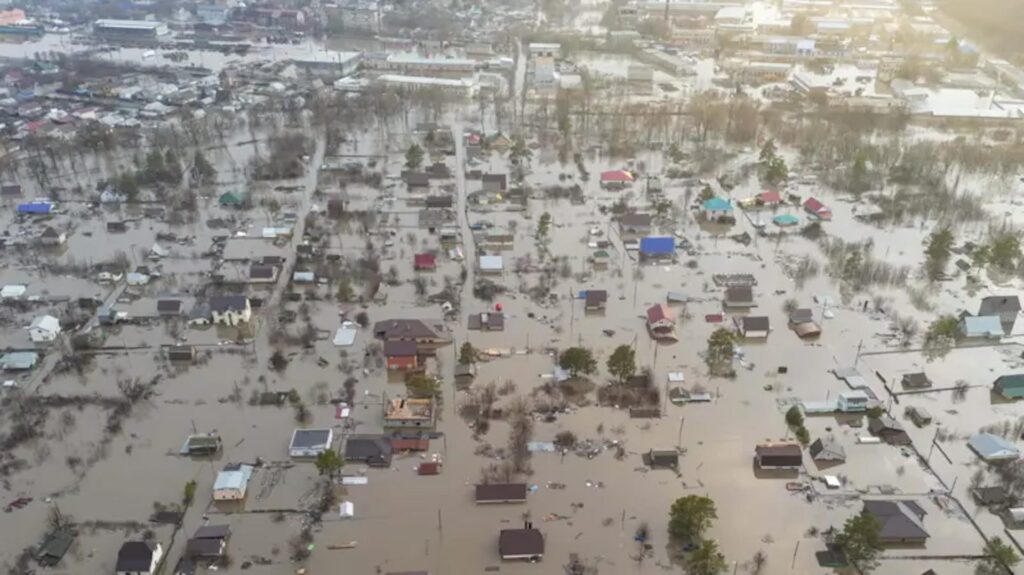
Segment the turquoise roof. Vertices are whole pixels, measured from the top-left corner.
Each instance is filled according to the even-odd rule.
[[[730,202],[722,198],[714,197],[703,202],[701,208],[703,211],[710,212],[731,212],[733,208]]]

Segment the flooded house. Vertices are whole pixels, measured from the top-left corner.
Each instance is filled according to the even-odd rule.
[[[217,474],[214,484],[213,491],[213,497],[214,501],[238,501],[244,499],[247,491],[248,484],[254,471],[254,466],[243,464],[233,464],[226,467]]]
[[[352,434],[345,440],[344,457],[347,462],[364,464],[372,467],[385,468],[390,466],[393,452],[390,441],[382,435]]]
[[[600,184],[601,188],[609,190],[620,190],[631,185],[634,181],[634,177],[629,171],[623,170],[608,170],[600,173]]]
[[[164,551],[161,544],[143,541],[125,541],[119,549],[115,566],[115,575],[155,575]]]
[[[647,261],[670,260],[674,258],[675,254],[675,243],[673,238],[669,236],[660,237],[652,236],[648,236],[641,239],[639,245],[639,252],[641,261]]]
[[[222,441],[219,435],[211,433],[190,434],[179,450],[179,454],[187,456],[208,456],[217,453],[221,448]]]
[[[726,308],[751,308],[755,306],[752,288],[749,286],[738,286],[728,287],[725,291],[723,303]]]
[[[48,225],[40,235],[38,241],[39,244],[44,247],[58,247],[64,244],[67,239],[66,233]]]
[[[32,352],[8,352],[0,356],[0,369],[7,371],[26,371],[32,369],[37,363],[39,358],[39,354]]]
[[[48,315],[43,315],[35,318],[27,328],[30,338],[33,343],[50,343],[57,339],[62,330],[58,318]]]
[[[501,529],[499,536],[499,553],[502,560],[526,560],[532,562],[537,562],[543,557],[545,546],[544,538],[540,531],[532,527],[532,523],[527,522],[525,527],[521,529]]]
[[[812,460],[820,464],[833,464],[844,463],[846,459],[845,449],[835,440],[823,438],[818,438],[808,447],[808,452]]]
[[[440,210],[453,208],[454,204],[454,198],[450,195],[431,195],[424,198],[424,207],[429,210]]]
[[[449,344],[450,340],[443,333],[443,328],[441,322],[428,322],[416,319],[393,319],[380,321],[374,324],[373,332],[375,337],[385,342],[394,341],[410,341],[416,343],[418,355],[433,355],[438,347]]]
[[[961,337],[965,339],[1000,339],[1004,334],[1003,323],[998,315],[976,316],[964,315],[960,320],[958,327],[958,331]]]
[[[432,271],[436,270],[437,264],[435,255],[427,253],[423,253],[419,254],[415,254],[413,259],[414,269],[416,271]]]
[[[653,215],[645,213],[628,213],[618,217],[618,222],[620,234],[624,237],[635,238],[645,237],[651,234],[652,229]]]
[[[407,191],[411,194],[424,194],[428,192],[430,188],[430,175],[424,172],[418,172],[411,171],[402,173],[402,178],[406,185]]]
[[[415,341],[409,341],[385,341],[383,347],[383,353],[385,358],[387,370],[410,370],[419,368],[417,345]]]
[[[174,298],[162,298],[157,300],[156,306],[157,315],[164,318],[173,317],[177,317],[183,315],[183,304],[182,300]]]
[[[674,469],[678,468],[679,460],[679,453],[676,449],[666,450],[651,449],[647,452],[643,453],[642,458],[645,464],[652,468],[669,468]]]
[[[1006,399],[1012,400],[1024,398],[1024,374],[1010,374],[1000,376],[993,382],[993,392],[1001,396]]]
[[[713,197],[701,203],[699,210],[702,218],[709,222],[724,223],[734,223],[735,219],[733,215],[733,206],[728,200],[717,197]]]
[[[505,314],[501,312],[484,312],[476,314],[469,315],[467,329],[474,331],[504,331],[505,327]]]
[[[734,322],[737,332],[742,338],[751,339],[762,339],[767,338],[770,332],[770,322],[768,316],[742,316],[734,318]]]
[[[188,560],[213,562],[225,555],[228,541],[232,532],[229,525],[203,525],[196,530],[191,538],[186,541],[185,556]]]
[[[904,374],[901,379],[901,385],[906,389],[924,389],[932,386],[932,381],[925,372],[913,372]]]
[[[526,503],[528,487],[526,483],[493,483],[491,484],[480,484],[475,486],[475,502],[478,504],[491,504]]]
[[[481,174],[481,181],[482,191],[500,193],[506,191],[508,187],[506,174]]]
[[[987,462],[998,461],[1010,461],[1019,459],[1020,455],[1020,450],[1011,442],[998,435],[987,433],[980,433],[970,437],[967,443],[969,448],[983,460]]]
[[[211,297],[209,301],[209,309],[211,314],[212,322],[216,324],[230,326],[236,326],[250,321],[252,312],[249,298],[243,295],[227,295]]]
[[[293,458],[314,458],[325,451],[330,450],[334,437],[333,429],[327,428],[323,429],[294,429],[289,445],[289,456]]]
[[[923,508],[913,500],[877,500],[863,502],[863,513],[874,516],[880,527],[878,538],[880,545],[924,545],[930,536],[924,527],[923,520],[926,514]]]
[[[658,304],[649,308],[646,312],[646,322],[648,330],[652,338],[657,339],[675,339],[675,321],[669,309],[664,304]]]
[[[431,429],[434,425],[434,401],[429,398],[397,398],[385,401],[383,420],[383,428],[388,429]]]
[[[503,257],[498,255],[480,255],[478,266],[479,273],[489,275],[501,275],[504,270],[504,264]]]
[[[277,279],[277,268],[272,265],[258,263],[254,263],[249,266],[248,275],[248,282],[253,284],[268,283],[274,283]]]
[[[790,470],[803,468],[802,448],[796,443],[767,443],[755,446],[755,464],[758,468],[768,470]]]
[[[885,442],[894,445],[911,445],[911,440],[904,427],[901,423],[891,416],[887,414],[880,415],[882,416],[869,418],[868,428],[871,433]]]
[[[603,312],[605,309],[607,304],[608,294],[606,290],[586,290],[584,297],[584,310],[588,313],[594,313]]]
[[[832,211],[817,199],[812,197],[803,202],[803,209],[809,214],[823,221],[830,221],[832,217]]]
[[[1015,325],[1016,320],[1021,311],[1021,305],[1018,296],[1012,296],[999,295],[982,298],[977,316],[999,316],[1004,333],[1008,335],[1012,333]]]

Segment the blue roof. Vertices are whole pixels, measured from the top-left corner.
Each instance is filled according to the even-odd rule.
[[[229,489],[244,490],[253,472],[253,466],[243,464],[237,466],[237,469],[227,469],[220,471],[216,477],[214,485],[214,490]]]
[[[51,202],[43,201],[35,201],[21,204],[19,204],[16,209],[17,213],[34,214],[49,214],[52,210],[54,206]]]
[[[675,250],[675,245],[672,237],[645,237],[640,240],[640,245],[639,249],[641,254],[673,254]]]
[[[1001,322],[1000,317],[995,315],[988,315],[986,316],[967,316],[963,318],[963,327],[964,335],[970,337],[1001,337],[1004,333]]]
[[[773,220],[774,223],[781,226],[790,225],[794,225],[800,222],[797,217],[791,214],[781,214],[774,217]]]
[[[721,198],[715,197],[703,202],[701,208],[703,211],[718,212],[731,212],[733,208],[730,202]]]
[[[980,433],[970,438],[968,444],[978,455],[984,459],[999,459],[1016,458],[1020,455],[1017,447],[1002,437],[993,434],[985,433]]]

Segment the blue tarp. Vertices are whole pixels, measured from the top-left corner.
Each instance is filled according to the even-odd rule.
[[[639,249],[640,253],[646,255],[669,255],[674,253],[675,249],[674,241],[672,237],[646,237],[641,239]]]
[[[53,204],[49,202],[41,202],[36,201],[20,204],[17,207],[17,213],[30,214],[49,214],[53,208]]]

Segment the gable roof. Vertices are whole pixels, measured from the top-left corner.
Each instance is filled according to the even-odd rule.
[[[809,446],[809,452],[812,458],[817,461],[846,461],[845,449],[839,444],[833,440],[829,439],[818,438]]]
[[[741,324],[743,331],[770,331],[770,322],[768,316],[741,316],[739,319],[739,323]]]
[[[415,341],[403,340],[398,341],[384,341],[383,352],[386,357],[408,357],[417,355],[417,345]]]
[[[632,182],[634,178],[630,172],[623,170],[611,170],[607,171],[601,172],[600,179],[603,182],[620,182],[618,183]]]
[[[728,302],[753,302],[753,297],[752,288],[749,286],[731,286],[726,289],[725,294],[725,300]]]
[[[821,202],[815,198],[811,197],[804,201],[803,207],[808,211],[818,215],[830,213],[830,210]]]
[[[356,434],[348,437],[346,441],[344,455],[345,459],[349,461],[364,462],[373,465],[382,465],[386,466],[390,464],[392,453],[392,446],[387,439],[379,435],[364,435]]]
[[[436,257],[432,254],[414,254],[414,267],[420,268],[425,267],[434,267],[436,264]]]
[[[962,329],[965,336],[972,337],[1001,337],[1004,333],[1001,320],[998,315],[987,315],[983,316],[964,316],[962,320]]]
[[[619,217],[619,224],[625,226],[650,226],[654,217],[650,214],[644,213],[627,213]]]
[[[781,202],[781,196],[779,192],[774,190],[766,190],[757,195],[757,199],[764,203],[777,203]]]
[[[918,539],[930,537],[928,533],[924,528],[922,519],[926,513],[916,502],[909,500],[887,500],[883,501],[864,501],[863,511],[872,515],[879,521],[881,528],[878,536],[883,539]]]
[[[544,551],[544,540],[540,531],[532,528],[527,528],[523,529],[502,529],[499,536],[499,551],[501,556],[506,557],[543,555]]]
[[[142,541],[127,541],[121,547],[118,553],[118,557],[115,569],[118,572],[149,572],[152,566],[153,555],[154,551],[150,544]]]
[[[421,320],[415,319],[394,319],[379,321],[374,324],[374,332],[377,336],[385,339],[406,338],[433,338],[438,337],[438,333]]]
[[[670,312],[666,306],[662,304],[657,304],[647,309],[646,313],[647,321],[650,325],[658,322],[665,321],[673,322],[674,320],[671,316]]]
[[[160,313],[180,313],[182,309],[182,301],[177,299],[161,299],[157,301],[157,311]]]

